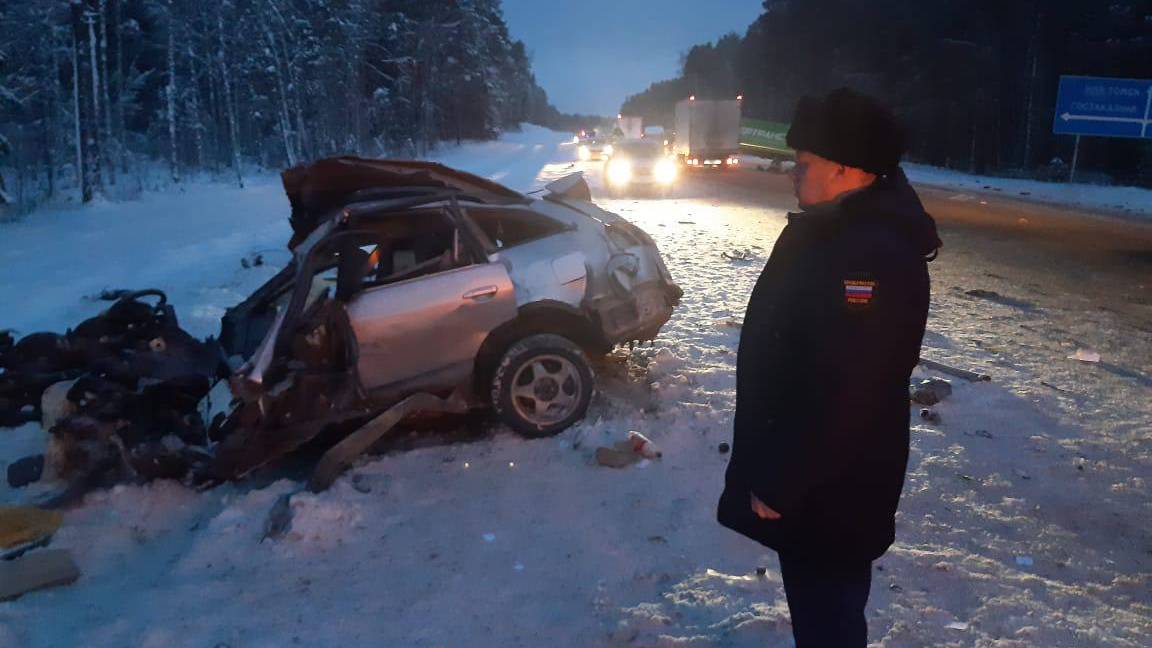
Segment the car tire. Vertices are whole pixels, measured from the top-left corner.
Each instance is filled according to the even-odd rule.
[[[522,339],[511,346],[504,354],[493,376],[491,388],[491,402],[496,413],[501,420],[522,436],[536,438],[551,436],[559,433],[584,417],[593,394],[594,376],[588,360],[579,346],[562,336],[551,334],[537,334]]]

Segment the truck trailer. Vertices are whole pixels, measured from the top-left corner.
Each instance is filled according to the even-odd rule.
[[[688,167],[709,168],[726,168],[738,165],[741,110],[740,99],[726,100],[707,100],[690,97],[677,103],[675,109],[675,135],[673,151],[679,160]]]

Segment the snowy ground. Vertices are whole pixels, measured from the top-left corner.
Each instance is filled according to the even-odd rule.
[[[1142,219],[1152,219],[1152,189],[1136,187],[1120,187],[1081,183],[1047,182],[1035,180],[982,176],[928,165],[905,163],[903,166],[911,182],[920,185],[1047,204],[1081,208],[1085,210],[1103,212],[1108,215]],[[741,156],[743,164],[752,168],[769,165],[769,159],[746,154]]]
[[[493,646],[584,645],[790,647],[788,614],[772,554],[714,524],[714,512],[726,459],[716,448],[730,437],[738,322],[755,277],[784,222],[784,212],[742,203],[690,181],[674,199],[603,201],[654,235],[686,297],[655,347],[620,353],[599,369],[602,389],[586,422],[555,438],[528,442],[500,430],[473,441],[432,444],[366,461],[322,495],[296,494],[292,529],[282,541],[260,543],[266,514],[279,495],[300,489],[298,482],[228,486],[200,495],[168,482],[92,494],[68,516],[53,545],[72,550],[85,574],[75,585],[0,604],[0,647],[97,646]],[[1152,330],[1127,328],[1112,315],[1035,294],[1027,307],[973,298],[953,289],[979,275],[958,256],[938,270],[926,355],[993,373],[994,383],[962,384],[942,407],[941,425],[917,425],[895,547],[877,565],[869,614],[873,644],[890,648],[922,646],[1145,646],[1152,633],[1152,538],[1149,534],[1152,420]],[[265,279],[276,267],[241,269],[239,258],[263,250],[281,250],[288,233],[287,206],[274,177],[240,190],[205,185],[128,204],[38,214],[1,230],[0,303],[27,305],[7,311],[1,324],[27,331],[60,328],[101,308],[81,298],[107,287],[158,287],[168,290],[186,327],[201,336],[215,331],[219,313]],[[552,132],[529,130],[497,142],[444,151],[443,160],[527,191],[576,167],[596,178],[596,165],[572,165],[573,150]],[[595,447],[621,438],[636,429],[661,445],[665,458],[618,471],[596,466],[589,457]],[[41,449],[44,435],[34,426],[0,431],[0,464]],[[1119,372],[1065,358],[1083,344],[1099,349]],[[755,260],[733,263],[720,254],[749,249]],[[0,502],[22,501],[31,494],[0,489]],[[980,286],[1011,294],[1012,284]]]
[[[1152,218],[1152,189],[1133,187],[1114,187],[1081,183],[1046,182],[1034,180],[987,177],[918,164],[905,164],[905,168],[910,180],[919,184],[1019,198],[1038,202],[1079,207],[1091,210],[1103,210],[1143,218]]]

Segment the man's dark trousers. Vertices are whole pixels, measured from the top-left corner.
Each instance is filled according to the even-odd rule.
[[[867,629],[865,610],[870,588],[872,566],[870,562],[839,564],[805,558],[790,557],[780,554],[780,566],[797,648],[864,648],[867,644]]]

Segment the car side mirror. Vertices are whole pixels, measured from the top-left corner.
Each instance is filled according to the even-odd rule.
[[[358,246],[350,243],[340,248],[337,274],[336,293],[335,297],[338,301],[347,302],[360,290],[364,278],[368,270],[369,254]]]

